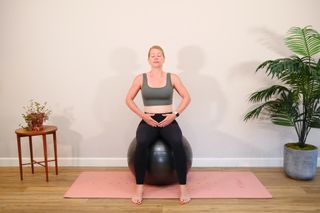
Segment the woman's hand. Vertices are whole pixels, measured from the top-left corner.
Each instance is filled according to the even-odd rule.
[[[156,127],[160,124],[155,120],[151,117],[155,115],[153,114],[143,114],[142,117],[143,120],[149,125],[153,127]]]
[[[168,125],[175,120],[176,116],[175,114],[163,114],[164,117],[165,115],[165,119],[162,120],[158,125],[158,127],[164,127]]]

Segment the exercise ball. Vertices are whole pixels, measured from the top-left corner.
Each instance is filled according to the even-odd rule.
[[[175,170],[174,158],[173,153],[169,145],[166,144],[163,140],[159,138],[159,139],[148,148],[147,155],[147,167],[145,177],[145,183],[153,185],[165,185],[172,184],[178,182],[177,174]],[[135,175],[135,168],[134,163],[136,146],[137,142],[135,137],[129,146],[127,156],[129,170]],[[186,155],[187,170],[188,172],[192,165],[192,152],[191,147],[189,143],[185,137],[181,140],[183,141],[183,145]]]

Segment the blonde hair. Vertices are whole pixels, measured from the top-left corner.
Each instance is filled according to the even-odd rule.
[[[155,49],[160,50],[164,58],[165,58],[164,50],[162,49],[163,48],[158,45],[154,45],[149,49],[148,54],[148,59],[150,57],[150,53],[152,49]]]

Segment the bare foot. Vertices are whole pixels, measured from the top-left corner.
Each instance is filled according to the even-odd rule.
[[[132,199],[131,199],[134,204],[136,204],[140,205],[142,203],[143,197],[142,199],[143,195],[143,184],[139,184],[137,185],[136,186],[136,191],[134,195],[132,197]]]
[[[189,203],[191,200],[191,199],[188,192],[186,185],[180,185],[180,203],[183,204]]]

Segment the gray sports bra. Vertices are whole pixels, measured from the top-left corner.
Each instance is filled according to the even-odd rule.
[[[141,90],[142,94],[143,102],[145,106],[167,105],[171,105],[172,103],[173,91],[173,87],[171,81],[171,74],[167,72],[166,85],[163,87],[157,88],[149,87],[147,80],[147,74],[143,72],[143,81]]]

